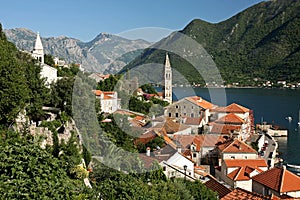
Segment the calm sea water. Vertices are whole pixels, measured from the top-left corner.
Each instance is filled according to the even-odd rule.
[[[246,107],[254,111],[255,124],[265,121],[269,123],[281,126],[289,131],[289,136],[286,138],[277,138],[279,145],[279,149],[280,157],[284,159],[287,163],[292,164],[300,165],[300,131],[298,126],[300,105],[300,90],[280,89],[259,89],[255,88],[231,89],[221,89],[213,88],[215,89],[193,88],[173,88],[173,92],[175,99],[180,99],[189,96],[197,95],[218,105],[228,105],[234,102]],[[290,122],[285,118],[289,116],[292,117],[292,121]]]

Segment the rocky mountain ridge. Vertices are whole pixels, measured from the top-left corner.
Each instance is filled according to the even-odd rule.
[[[138,55],[139,55],[141,51],[150,45],[149,42],[142,40],[130,40],[111,34],[105,33],[101,33],[89,42],[83,42],[77,39],[64,36],[41,38],[43,45],[45,54],[50,54],[57,57],[65,59],[68,63],[76,63],[81,64],[84,69],[89,71],[104,73],[103,72],[109,73],[118,72],[121,68],[127,64]],[[28,52],[32,51],[36,37],[36,33],[26,28],[18,28],[14,29],[10,29],[4,30],[8,40],[14,43],[18,49],[28,51]]]

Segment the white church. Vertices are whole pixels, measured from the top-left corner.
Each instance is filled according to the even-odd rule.
[[[32,57],[33,57],[39,61],[41,67],[41,71],[40,73],[42,78],[46,78],[46,84],[49,85],[52,83],[57,81],[57,69],[48,65],[44,63],[44,52],[43,47],[39,33],[37,33],[37,37],[36,39],[34,48],[32,52]]]

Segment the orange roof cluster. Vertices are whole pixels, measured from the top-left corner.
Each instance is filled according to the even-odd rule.
[[[210,125],[212,126],[212,130],[209,132],[216,134],[230,134],[234,132],[235,131],[240,131],[241,129],[241,125],[235,125],[223,124],[211,123]]]
[[[270,199],[269,197],[259,194],[251,192],[248,191],[240,188],[236,188],[231,192],[224,196],[221,200],[265,200]]]
[[[176,135],[172,138],[177,141],[185,148],[189,148],[190,145],[193,144],[196,146],[196,151],[200,152],[201,147],[205,146],[205,147],[209,146],[214,147],[217,142],[224,141],[224,139],[222,136],[211,134],[207,134],[203,135]]]
[[[244,123],[244,120],[239,117],[236,115],[232,113],[229,114],[225,116],[220,118],[221,119],[216,120],[217,123],[230,124],[240,124],[240,125]]]
[[[246,113],[250,111],[251,110],[235,103],[233,103],[225,107],[220,107],[215,109],[215,111],[219,112],[234,113]]]
[[[286,169],[284,168],[276,167],[261,173],[253,177],[253,180],[267,187],[280,193],[283,193],[296,191],[300,191],[300,177],[299,177]]]
[[[237,139],[233,139],[235,140],[228,140],[218,145],[217,146],[220,151],[224,153],[256,153],[258,152],[251,147],[242,141],[241,141]]]
[[[191,96],[193,97],[187,97],[186,99],[195,104],[198,106],[199,106],[205,109],[210,109],[214,107],[215,105],[205,100],[200,97],[196,96]]]

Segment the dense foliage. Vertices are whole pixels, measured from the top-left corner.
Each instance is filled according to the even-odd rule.
[[[121,172],[107,168],[101,164],[97,164],[91,176],[95,183],[95,189],[99,191],[98,195],[104,199],[148,199],[153,200],[160,199],[164,200],[173,199],[184,199],[188,200],[199,199],[205,199],[210,200],[217,199],[216,194],[210,190],[207,189],[203,184],[198,181],[193,182],[185,181],[181,179],[167,180],[163,174],[162,170],[152,171],[142,174],[125,174]]]
[[[226,85],[238,82],[242,85],[258,85],[267,80],[273,81],[284,80],[291,82],[300,82],[299,50],[300,37],[300,20],[299,16],[300,2],[296,0],[279,0],[262,2],[250,8],[223,22],[212,24],[198,19],[194,20],[183,29],[181,33],[185,34],[199,43],[208,53],[216,64]],[[199,83],[204,84],[203,78],[200,75],[191,65],[185,61],[183,57],[170,53],[170,58],[172,67],[179,72],[191,83]],[[151,49],[147,49],[138,57],[128,65],[120,72],[123,72],[136,66],[140,66],[146,63],[164,63],[165,52],[161,50]],[[173,39],[171,36],[161,41],[165,43],[172,43]],[[151,75],[154,76],[155,72]]]
[[[13,122],[19,112],[26,108],[28,115],[30,119],[35,121],[42,117],[43,114],[42,107],[45,104],[49,101],[49,91],[44,84],[44,80],[40,76],[40,69],[35,63],[33,59],[28,55],[24,53],[19,52],[13,44],[7,41],[5,36],[2,31],[1,24],[0,27],[0,86],[1,84],[0,97],[1,100],[0,105],[0,124],[9,124]]]
[[[1,131],[0,150],[1,161],[0,166],[0,188],[1,198],[6,199],[71,199],[78,198],[85,195],[83,191],[86,189],[82,181],[71,179],[67,174],[65,167],[67,166],[67,162],[63,159],[56,158],[46,150],[41,149],[38,142],[29,136],[22,136],[18,133],[7,131]]]

